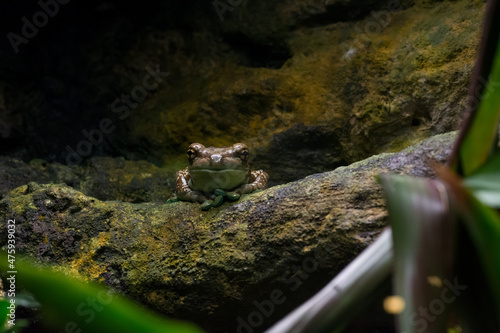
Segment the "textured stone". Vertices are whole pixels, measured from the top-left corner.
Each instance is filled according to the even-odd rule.
[[[74,188],[89,196],[102,200],[118,200],[128,202],[165,202],[170,196],[173,191],[174,173],[145,161],[127,161],[122,158],[96,157],[89,160],[81,166],[71,167],[56,162],[50,163],[39,159],[33,160],[28,164],[14,158],[0,157],[0,198],[15,188],[33,182],[44,184],[65,184]]]
[[[222,146],[244,141],[255,152],[254,167],[268,171],[272,185],[300,179],[307,174],[327,171],[382,152],[394,152],[433,135],[455,130],[461,119],[470,74],[474,63],[485,3],[480,0],[437,1],[347,0],[269,0],[232,1],[234,8],[225,12],[222,23],[211,1],[169,2],[154,0],[144,3],[110,0],[105,5],[95,0],[83,3],[73,3],[60,12],[54,26],[29,43],[22,57],[15,57],[12,50],[2,50],[0,93],[0,152],[28,160],[38,158],[66,163],[67,145],[74,149],[86,138],[82,131],[92,132],[102,119],[110,119],[115,130],[103,138],[84,159],[95,155],[122,156],[127,160],[146,160],[175,172],[178,166],[185,163],[185,150],[190,143],[198,141],[206,145]],[[147,66],[169,73],[157,88],[148,92],[147,97],[125,113],[112,111],[111,104],[143,83]],[[11,1],[20,15],[9,14],[5,19],[5,26],[17,26],[21,17],[31,10]],[[298,153],[287,139],[300,144]]]
[[[387,215],[381,189],[376,180],[377,175],[388,172],[392,173],[434,177],[428,162],[444,163],[456,134],[451,133],[431,138],[399,153],[378,155],[333,171],[312,175],[300,180],[241,197],[240,201],[202,212],[198,204],[179,202],[170,204],[132,203],[114,201],[102,202],[64,185],[41,185],[33,183],[16,188],[0,201],[0,220],[16,218],[17,249],[42,261],[49,262],[70,273],[104,282],[161,313],[198,322],[210,332],[236,331],[239,316],[247,320],[249,314],[258,310],[255,304],[270,298],[273,291],[279,290],[286,299],[255,331],[260,332],[314,293],[337,273],[373,240],[387,223]],[[0,244],[5,245],[6,225],[0,225]]]
[[[369,6],[369,11],[353,20],[342,20],[328,15],[315,21],[314,8],[324,8],[324,2],[310,1],[310,7],[301,1],[256,1],[243,3],[227,14],[221,29],[233,57],[221,67],[216,67],[214,74],[198,92],[180,100],[166,103],[167,96],[151,101],[148,118],[138,118],[133,125],[132,141],[141,139],[150,142],[151,156],[168,161],[184,159],[184,151],[190,142],[197,142],[217,146],[230,145],[237,141],[245,142],[255,152],[254,167],[269,172],[271,185],[303,178],[307,169],[311,173],[322,172],[363,159],[377,153],[398,151],[427,137],[457,129],[461,121],[470,74],[474,63],[484,3],[468,1],[420,3],[409,7],[403,3],[391,12],[389,3]],[[289,17],[298,17],[311,23],[285,25]],[[280,64],[276,64],[276,54],[285,54]],[[270,21],[264,13],[277,17]],[[164,124],[152,128],[151,122]],[[180,95],[175,89],[166,93]]]

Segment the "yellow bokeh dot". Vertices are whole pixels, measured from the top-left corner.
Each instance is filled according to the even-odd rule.
[[[437,276],[428,276],[427,279],[428,283],[431,285],[439,288],[442,287],[443,283],[441,278]]]
[[[398,314],[402,312],[404,310],[405,306],[405,302],[403,298],[399,296],[393,295],[394,296],[389,296],[384,299],[383,306],[385,311],[390,314]]]

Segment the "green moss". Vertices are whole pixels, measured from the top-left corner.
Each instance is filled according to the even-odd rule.
[[[299,123],[332,128],[339,136],[342,159],[351,162],[381,151],[399,148],[433,133],[455,129],[461,118],[462,109],[456,107],[458,101],[463,100],[475,54],[484,3],[478,1],[433,2],[428,6],[417,5],[391,14],[388,25],[377,34],[364,34],[365,28],[374,19],[370,15],[361,21],[326,24],[322,26],[296,28],[283,37],[293,56],[279,69],[255,68],[244,67],[232,58],[192,84],[183,85],[158,94],[148,102],[148,117],[134,119],[132,126],[134,137],[145,138],[154,146],[155,154],[173,172],[185,166],[185,149],[189,143],[198,141],[207,145],[226,146],[238,141],[247,142],[254,150],[266,151],[272,143],[274,137]],[[356,50],[350,57],[344,57],[348,47]],[[244,12],[249,9],[244,6],[239,9]],[[280,170],[266,170],[272,174]]]

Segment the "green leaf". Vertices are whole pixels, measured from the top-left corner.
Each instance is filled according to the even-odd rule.
[[[0,298],[0,332],[3,332],[3,328],[8,319],[7,314],[8,316],[9,311],[7,308],[10,304],[10,302],[8,300]]]
[[[492,70],[480,100],[478,109],[471,126],[464,139],[460,148],[460,157],[463,170],[464,176],[469,176],[485,163],[490,155],[493,147],[497,145],[496,141],[499,121],[500,117],[500,39],[497,42],[495,56],[493,60]]]
[[[390,219],[393,231],[393,238],[395,255],[394,278],[394,295],[403,299],[405,306],[398,316],[397,324],[400,332],[414,333],[423,331],[441,333],[446,331],[448,320],[449,306],[444,308],[442,313],[432,321],[423,319],[420,309],[427,309],[433,300],[440,299],[445,285],[454,281],[451,268],[453,264],[455,235],[454,234],[456,219],[450,210],[448,192],[446,188],[440,181],[399,176],[384,175],[380,178],[386,194]]]
[[[472,191],[478,200],[479,199],[485,205],[496,208],[500,208],[500,152],[497,152],[490,161],[479,169],[472,175],[468,177],[464,180],[464,185]]]
[[[465,201],[461,202],[458,207],[460,211],[467,230],[479,254],[479,259],[485,272],[493,293],[493,298],[496,304],[497,313],[500,313],[500,216],[496,211],[484,205],[470,194],[463,188],[461,193],[456,193],[457,197],[465,198]],[[453,190],[456,192],[461,190],[455,187]]]
[[[61,331],[76,331],[80,328],[82,332],[114,332],[133,333],[137,332],[158,333],[198,333],[203,332],[192,324],[174,320],[167,320],[146,310],[123,297],[94,283],[85,283],[47,269],[41,269],[22,260],[18,257],[16,261],[16,286],[25,288],[34,295],[35,299],[39,302],[51,328]],[[7,270],[7,257],[3,251],[0,254],[0,270]]]

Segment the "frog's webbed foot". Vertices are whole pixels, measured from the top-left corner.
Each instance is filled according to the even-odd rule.
[[[267,188],[267,184],[268,180],[269,177],[267,173],[262,170],[257,170],[251,172],[248,185],[246,183],[233,191],[239,194],[244,194],[251,193],[255,191],[260,190]]]
[[[232,201],[237,200],[240,196],[240,195],[234,192],[225,192],[225,191],[221,189],[217,189],[215,190],[214,191],[214,195],[213,199],[205,200],[207,201],[203,202],[201,206],[202,210],[207,210],[213,207],[217,207],[221,205],[224,201],[224,198],[226,198],[230,201]]]
[[[180,199],[176,196],[178,195],[172,194],[168,200],[165,202],[168,204],[180,201]]]
[[[241,195],[238,193],[234,191],[230,191],[232,192],[226,192],[226,198],[230,201],[235,201],[239,199]]]
[[[205,201],[200,205],[202,210],[204,211],[208,210],[213,207],[213,200],[207,200]]]
[[[223,203],[224,199],[224,194],[225,194],[223,190],[217,190],[219,189],[215,190],[212,199],[211,199],[204,201],[201,205],[201,209],[204,210],[208,210],[213,207],[217,207],[221,205]]]

